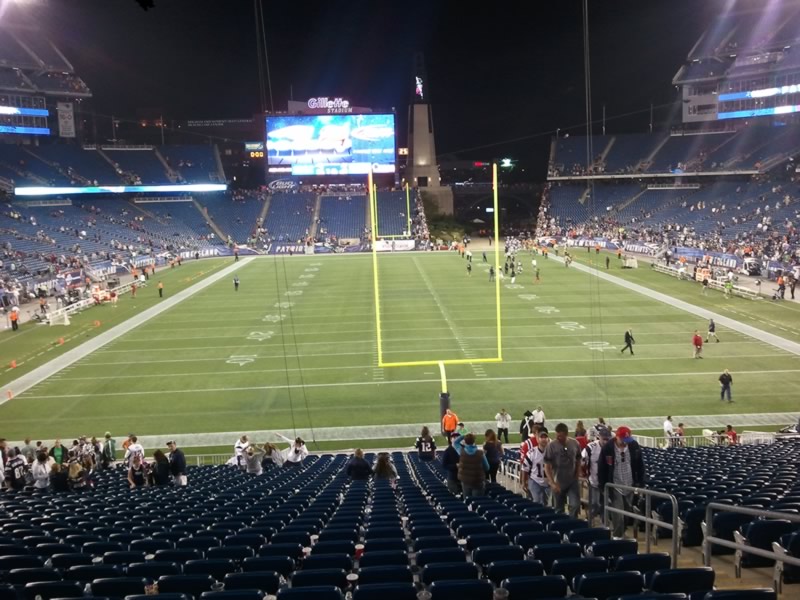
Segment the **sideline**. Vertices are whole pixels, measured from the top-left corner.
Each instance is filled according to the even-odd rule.
[[[607,273],[595,267],[589,267],[573,260],[570,267],[635,292],[708,320],[713,318],[717,324],[738,332],[768,344],[779,349],[800,356],[800,344],[725,316],[707,309],[699,307],[671,296],[649,289],[641,285],[627,281],[619,277]],[[557,261],[563,263],[564,259],[560,257],[550,256]]]
[[[239,269],[249,264],[256,257],[248,257],[236,262],[216,273],[166,299],[157,305],[147,309],[92,339],[35,369],[23,376],[8,383],[5,387],[6,392],[0,400],[1,405],[29,390],[43,381],[139,326],[148,320],[159,315]],[[12,394],[10,399],[8,391]]]

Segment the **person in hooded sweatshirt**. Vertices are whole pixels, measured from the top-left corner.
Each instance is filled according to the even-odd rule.
[[[453,445],[459,455],[458,472],[458,477],[461,484],[464,497],[481,496],[485,493],[486,474],[490,471],[489,463],[483,451],[475,443],[475,434],[468,433],[467,435],[456,438]]]
[[[247,473],[255,475],[262,475],[263,471],[262,463],[262,459],[265,453],[263,449],[250,445],[243,453],[244,466]]]
[[[452,443],[459,437],[458,434],[453,433],[448,440],[448,445],[441,457],[442,465],[447,474],[446,484],[449,491],[454,494],[459,494],[461,490],[458,474],[459,455]]]

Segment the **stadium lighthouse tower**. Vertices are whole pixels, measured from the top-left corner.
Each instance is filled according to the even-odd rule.
[[[406,175],[409,185],[420,188],[422,195],[435,202],[442,214],[453,214],[453,197],[451,189],[440,185],[440,178],[436,156],[434,127],[425,67],[424,57],[420,52],[414,55],[414,68],[412,74],[412,90],[409,108],[408,131],[408,142],[409,152]]]

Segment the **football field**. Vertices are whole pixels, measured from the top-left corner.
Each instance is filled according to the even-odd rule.
[[[9,439],[67,437],[134,431],[141,435],[309,429],[348,427],[357,441],[359,427],[437,422],[441,379],[438,365],[379,367],[372,255],[260,257],[238,267],[239,291],[228,275],[0,405],[1,435]],[[753,415],[797,411],[800,404],[800,356],[721,326],[716,329],[721,342],[706,345],[703,360],[692,359],[691,336],[698,329],[705,338],[706,319],[538,255],[542,281],[534,282],[531,254],[521,253],[523,271],[514,285],[508,277],[501,282],[502,363],[449,365],[445,371],[454,409],[465,422],[490,421],[503,406],[516,418],[541,404],[551,419],[606,418],[675,415]],[[496,290],[477,251],[471,277],[461,256],[445,253],[382,254],[378,258],[382,350],[384,363],[491,358],[498,355]],[[793,340],[800,341],[800,313],[796,305],[724,298],[718,292],[702,298],[694,285],[648,271],[624,272],[614,266],[609,272]],[[91,326],[92,320],[115,314],[106,306],[87,311],[67,327],[40,327],[22,340],[32,348]],[[718,376],[727,367],[734,376],[734,405],[720,402]],[[6,332],[0,336],[0,354],[5,363],[24,349]],[[621,353],[624,331],[631,327],[636,341],[633,356]],[[119,315],[136,315],[132,299],[120,299]],[[208,274],[232,262],[206,261]],[[1,380],[6,387],[17,373],[5,369]],[[144,288],[150,305],[156,304],[154,288]],[[387,426],[384,438],[400,438]]]

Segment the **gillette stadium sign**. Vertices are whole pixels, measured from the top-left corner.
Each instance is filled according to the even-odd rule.
[[[322,97],[314,97],[308,99],[307,104],[308,108],[314,110],[326,110],[328,114],[352,113],[352,108],[348,100],[338,97],[334,98]]]

